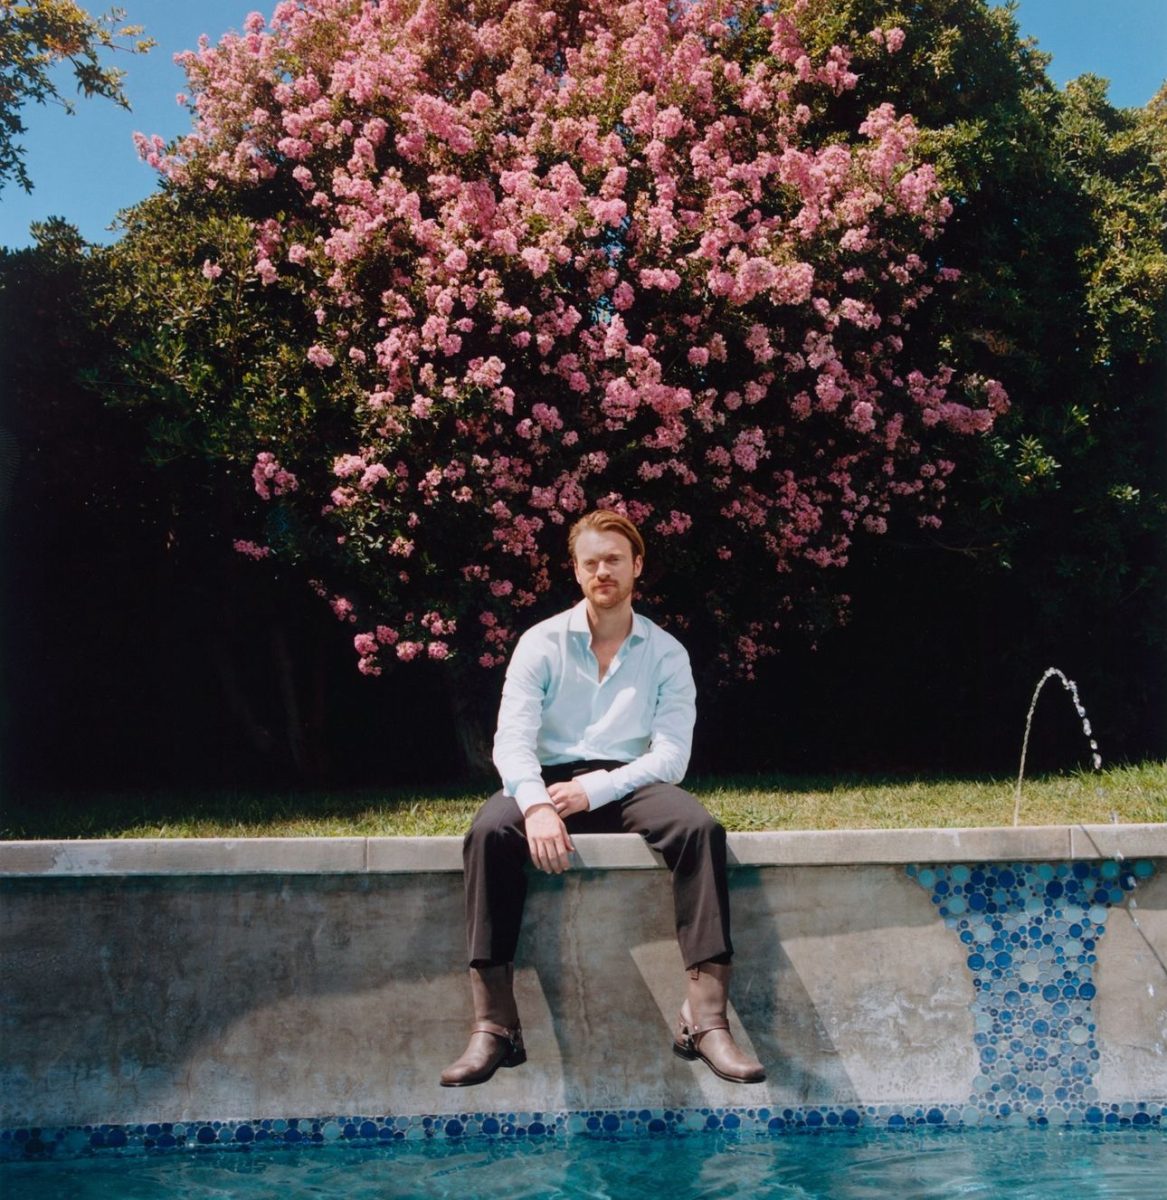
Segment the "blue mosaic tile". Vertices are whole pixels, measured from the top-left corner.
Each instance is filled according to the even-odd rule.
[[[1108,914],[1155,871],[1149,859],[1128,864],[1110,860],[1101,862],[1043,863],[998,863],[946,866],[907,866],[907,874],[926,890],[946,925],[955,931],[966,949],[966,965],[974,980],[974,1038],[981,1063],[964,1119],[965,1123],[1020,1114],[1039,1124],[1053,1120],[1119,1124],[1124,1113],[1099,1107],[1094,1078],[1099,1052],[1093,1007],[1098,943],[1105,934]]]
[[[980,1115],[961,1105],[905,1106],[861,1106],[603,1110],[568,1112],[431,1114],[412,1116],[340,1116],[312,1119],[300,1118],[97,1126],[0,1130],[0,1160],[118,1156],[165,1152],[201,1153],[229,1150],[245,1153],[268,1146],[311,1148],[340,1144],[369,1147],[392,1141],[553,1139],[578,1136],[612,1140],[640,1137],[677,1137],[717,1130],[747,1137],[835,1132],[842,1136],[860,1128],[910,1129],[924,1127],[956,1127],[980,1122]],[[1102,1129],[1167,1127],[1167,1105],[1133,1103],[1087,1106],[1082,1117],[1087,1125]],[[995,1119],[1007,1119],[1010,1115],[1000,1110]],[[1044,1120],[1028,1119],[1025,1124],[1040,1125]],[[1025,1120],[1019,1111],[1012,1118]]]

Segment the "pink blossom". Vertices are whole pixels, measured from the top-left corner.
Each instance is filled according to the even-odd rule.
[[[546,274],[550,268],[550,259],[544,250],[534,247],[528,247],[523,249],[520,256],[534,277],[539,278]]]
[[[516,633],[503,614],[549,602],[568,521],[589,507],[607,503],[667,537],[684,537],[694,564],[750,562],[749,580],[725,571],[718,622],[726,661],[747,675],[772,647],[775,625],[753,619],[757,611],[794,613],[811,569],[838,571],[854,537],[878,536],[898,507],[929,524],[944,498],[938,446],[983,433],[1009,404],[1001,384],[928,359],[906,331],[931,290],[954,282],[954,268],[935,266],[935,242],[951,209],[912,119],[875,90],[862,120],[834,99],[857,84],[850,47],[822,44],[819,5],[761,5],[745,38],[735,7],[598,0],[578,22],[522,3],[474,17],[438,6],[279,1],[268,24],[254,13],[238,32],[183,56],[194,128],[169,147],[159,136],[134,140],[181,198],[219,189],[236,211],[252,213],[252,286],[247,303],[281,321],[299,310],[316,332],[297,349],[322,375],[306,381],[312,414],[295,388],[277,389],[255,413],[252,482],[264,501],[296,491],[301,482],[279,460],[303,464],[303,553],[325,545],[342,575],[363,581],[373,632],[354,636],[359,670],[376,675],[385,645],[402,661],[455,657],[500,666]],[[865,37],[858,62],[901,49],[904,31],[879,27]],[[332,597],[338,618],[356,620],[350,602]],[[205,259],[203,278],[218,279],[220,263]]]
[[[297,489],[298,481],[295,475],[283,468],[270,451],[263,451],[258,454],[252,470],[252,477],[256,492],[264,500],[270,499],[272,495],[281,495]]]
[[[362,491],[369,491],[379,482],[388,481],[391,477],[388,468],[381,462],[370,464],[363,472],[358,485]]]
[[[681,280],[679,274],[671,268],[646,268],[639,273],[639,281],[643,287],[656,288],[667,292],[676,290],[680,286]]]
[[[545,429],[555,431],[563,428],[563,422],[556,407],[537,402],[532,408],[532,417]]]
[[[735,439],[731,453],[734,462],[744,470],[750,472],[756,470],[761,459],[766,456],[765,445],[765,435],[759,427],[754,427],[741,430]]]
[[[347,454],[337,457],[334,461],[332,467],[333,474],[340,478],[347,478],[364,470],[366,466],[364,458],[358,455]]]
[[[670,511],[668,519],[657,522],[654,529],[663,536],[672,536],[686,533],[692,526],[692,517],[688,514],[674,509]]]
[[[423,615],[420,621],[421,626],[434,636],[450,635],[456,632],[457,624],[453,618],[445,618],[439,613],[434,610]]]
[[[867,433],[873,431],[876,427],[873,405],[867,401],[857,401],[853,404],[850,416],[850,423],[860,432]]]

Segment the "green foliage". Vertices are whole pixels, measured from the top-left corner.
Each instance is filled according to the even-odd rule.
[[[305,332],[316,324],[302,297],[278,287],[264,289],[252,270],[253,224],[244,214],[214,211],[166,189],[125,213],[122,239],[101,254],[103,282],[92,319],[106,332],[107,351],[100,368],[87,373],[88,382],[116,407],[135,411],[148,428],[150,457],[160,468],[187,464],[216,491],[216,525],[230,513],[236,533],[249,513],[262,513],[269,545],[290,551],[327,555],[329,546],[313,542],[311,529],[301,529],[293,506],[279,501],[260,507],[252,489],[227,482],[248,479],[256,445],[278,439],[313,446],[342,414],[342,400],[316,377],[304,374],[302,348]],[[175,497],[175,504],[203,503],[190,495]]]
[[[27,131],[20,114],[26,102],[58,102],[70,113],[74,104],[61,94],[52,76],[52,67],[66,61],[72,70],[78,92],[87,98],[100,96],[128,109],[129,105],[122,88],[123,70],[102,64],[102,52],[113,50],[144,54],[155,42],[142,36],[140,26],[123,24],[125,12],[117,7],[100,16],[92,16],[71,0],[0,0],[0,190],[13,179],[26,191],[32,191],[32,182],[25,169],[23,148],[18,139]]]
[[[159,463],[186,457],[243,462],[254,431],[275,419],[268,403],[273,389],[265,373],[275,369],[294,333],[271,306],[254,302],[259,287],[250,270],[251,224],[243,215],[194,212],[164,191],[135,207],[126,215],[121,239],[104,254],[105,282],[96,320],[109,330],[116,385],[108,388],[109,399],[132,406],[149,396],[153,454]],[[204,276],[199,267],[206,260],[214,260],[232,281],[227,289]]]
[[[1102,367],[1129,360],[1142,365],[1161,359],[1167,277],[1167,85],[1144,109],[1118,110],[1107,103],[1105,81],[1088,74],[1068,85],[1054,138],[1060,159],[1080,189],[1089,210],[1093,233],[1078,250],[1078,263],[1085,286],[1085,305],[1093,327],[1093,358]]]
[[[1163,597],[1167,510],[1165,497],[1164,344],[1167,284],[1167,88],[1143,109],[1117,109],[1107,99],[1105,81],[1086,75],[1059,92],[1044,74],[1049,58],[1019,34],[1012,5],[991,8],[984,0],[811,0],[824,43],[843,36],[870,50],[852,65],[862,78],[857,91],[839,103],[863,105],[884,94],[915,117],[957,208],[942,237],[941,258],[962,273],[962,283],[951,295],[935,296],[914,334],[1005,382],[1013,410],[976,449],[976,468],[958,478],[943,532],[931,542],[973,556],[988,574],[1008,572],[1038,621],[1086,636],[1102,622],[1117,621],[1153,645],[1163,624],[1154,612]],[[890,58],[866,33],[897,26],[907,33],[901,54]]]

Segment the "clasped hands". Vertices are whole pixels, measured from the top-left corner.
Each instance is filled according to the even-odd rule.
[[[563,820],[574,813],[588,811],[589,803],[586,791],[576,780],[553,783],[548,786],[550,804],[539,804],[527,810],[525,817],[525,830],[532,861],[536,868],[547,873],[561,874],[569,867],[569,856],[575,849]]]

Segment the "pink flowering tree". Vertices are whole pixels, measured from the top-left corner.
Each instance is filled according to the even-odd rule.
[[[747,678],[785,631],[844,602],[843,571],[856,538],[881,536],[895,520],[934,525],[963,442],[987,430],[1008,404],[1002,387],[912,340],[911,321],[932,290],[956,276],[929,253],[951,211],[910,116],[880,102],[847,127],[831,116],[858,81],[847,45],[812,50],[804,3],[389,0],[287,0],[220,41],[183,56],[195,127],[173,146],[143,136],[140,151],[166,177],[166,197],[199,221],[169,287],[182,287],[186,356],[160,387],[191,397],[190,420],[229,413],[224,436],[206,443],[254,489],[253,524],[238,531],[237,550],[257,560],[295,559],[350,630],[362,672],[418,658],[501,665],[517,632],[547,608],[563,575],[565,526],[590,506],[615,506],[640,522],[651,543],[648,604]],[[866,30],[861,53],[895,57],[905,38],[897,27]]]

